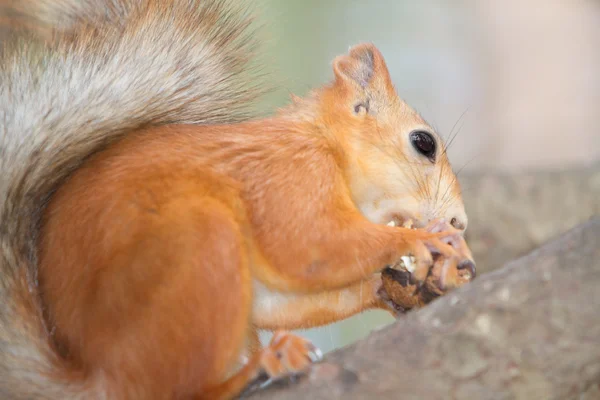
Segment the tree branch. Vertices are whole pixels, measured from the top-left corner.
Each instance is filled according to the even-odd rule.
[[[514,259],[531,251],[547,241],[600,213],[600,162],[590,166],[552,171],[542,170],[510,173],[482,172],[459,174],[469,221],[466,237],[477,264],[479,274],[491,271]]]
[[[600,219],[595,217],[526,256],[514,261],[435,301],[425,308],[410,313],[395,323],[346,348],[328,354],[323,362],[315,365],[294,383],[286,380],[248,397],[254,399],[366,399],[372,397],[378,399],[565,399],[569,398],[586,399],[598,398],[600,390]]]

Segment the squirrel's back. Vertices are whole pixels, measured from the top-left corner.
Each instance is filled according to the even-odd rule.
[[[10,399],[53,399],[101,397],[93,381],[72,379],[75,373],[56,355],[43,322],[41,305],[37,296],[36,256],[35,247],[40,214],[47,200],[59,184],[90,155],[126,134],[142,127],[174,123],[200,124],[209,123],[232,123],[252,117],[252,105],[262,92],[255,60],[256,43],[250,13],[232,1],[212,0],[145,0],[17,1],[0,1],[0,7],[4,12],[14,5],[15,21],[23,21],[23,25],[10,27],[9,34],[3,31],[0,58],[0,397]],[[22,27],[28,28],[19,34],[12,34]]]

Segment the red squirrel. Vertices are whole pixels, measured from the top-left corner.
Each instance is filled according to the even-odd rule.
[[[460,239],[468,224],[458,183],[450,165],[441,138],[420,115],[398,97],[382,54],[373,44],[359,44],[332,61],[334,79],[265,119],[246,114],[257,93],[252,85],[252,34],[246,14],[223,1],[105,0],[85,2],[92,8],[71,7],[50,38],[24,35],[5,46],[1,60],[2,150],[0,192],[1,242],[0,371],[0,391],[10,398],[227,399],[234,397],[262,371],[274,378],[305,368],[319,353],[310,342],[287,331],[332,323],[368,309],[394,310],[379,294],[382,269],[410,253],[416,258],[415,282],[423,282],[432,264],[432,253],[457,260],[460,267],[474,269],[473,260],[458,253],[452,243]],[[276,332],[271,342],[262,349],[256,331],[262,329]],[[401,227],[409,218],[417,229]]]

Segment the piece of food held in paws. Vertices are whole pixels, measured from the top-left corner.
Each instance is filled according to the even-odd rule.
[[[454,240],[449,243],[461,257],[444,257],[438,253],[432,253],[433,259],[433,264],[424,282],[419,286],[413,276],[416,266],[416,261],[414,257],[409,255],[402,258],[399,262],[384,269],[381,274],[382,286],[378,293],[382,299],[390,303],[400,314],[415,308],[420,308],[446,293],[471,281],[475,278],[476,274],[474,262],[467,262],[459,263],[458,260],[467,258],[472,261],[472,255],[462,235],[457,234]],[[426,229],[434,232],[449,228],[443,221],[434,221]],[[406,228],[413,228],[412,221],[408,220],[402,225]],[[389,225],[395,225],[392,221]]]

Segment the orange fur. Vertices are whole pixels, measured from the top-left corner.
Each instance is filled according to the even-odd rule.
[[[460,218],[466,226],[460,193],[443,153],[435,165],[411,152],[403,138],[411,128],[426,126],[424,121],[396,96],[382,56],[372,45],[362,45],[334,61],[335,82],[297,102],[273,118],[234,125],[208,126],[174,125],[150,128],[133,133],[92,157],[57,190],[44,214],[39,245],[40,292],[47,309],[46,319],[56,330],[55,338],[65,357],[90,375],[102,373],[112,396],[127,398],[232,397],[257,373],[262,355],[256,348],[256,328],[291,329],[330,323],[369,308],[386,307],[375,294],[381,282],[375,273],[408,253],[426,254],[425,243],[450,251],[436,239],[442,235],[383,225],[394,213],[376,214],[380,203],[391,199],[401,204],[413,204],[401,197],[415,193],[414,184],[435,186],[437,174],[445,180],[454,205],[423,210],[421,206],[399,208],[397,214]],[[232,376],[240,357],[250,345],[251,361],[239,372]],[[370,194],[383,190],[383,197],[371,201]],[[365,102],[367,110],[355,109],[355,103]]]

